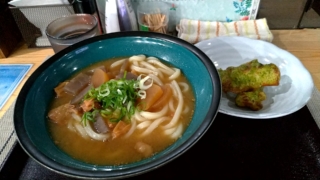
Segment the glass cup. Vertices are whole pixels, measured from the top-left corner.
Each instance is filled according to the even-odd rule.
[[[46,30],[46,34],[53,49],[55,53],[56,53],[69,46],[76,43],[88,38],[100,35],[100,33],[98,25],[98,21],[95,16],[88,14],[73,14],[71,15],[62,17],[57,19],[53,21],[47,26]]]

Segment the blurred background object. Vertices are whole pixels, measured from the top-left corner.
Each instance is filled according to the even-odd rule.
[[[36,42],[37,38],[41,38],[42,34],[41,30],[32,23],[26,17],[18,8],[13,8],[12,7],[11,12],[18,27],[22,35],[24,41],[27,45],[29,47],[36,47]]]
[[[174,34],[175,28],[179,23],[181,19],[186,19],[204,21],[210,21],[229,22],[243,20],[255,20],[258,11],[260,0],[197,0],[141,0],[131,0],[134,8],[137,11],[138,6],[153,6],[153,4],[161,2],[167,4],[169,13],[169,17],[168,30],[170,34]],[[158,5],[154,5],[155,7]]]
[[[45,30],[48,24],[55,19],[67,15],[74,14],[73,6],[66,0],[45,0],[47,1],[39,0],[14,0],[9,2],[10,6],[11,12],[21,33],[24,40],[28,47],[46,47],[50,46],[50,44],[47,37],[46,38]]]
[[[120,29],[122,31],[134,31],[138,30],[138,28],[136,14],[132,6],[131,1],[132,0],[116,0],[117,9],[118,13],[118,17]]]
[[[100,21],[105,21],[105,27],[106,31],[104,32],[109,33],[123,31],[136,31],[138,30],[137,21],[136,15],[131,3],[131,0],[115,0],[113,1],[106,1],[105,6],[105,19]]]
[[[22,39],[22,37],[8,6],[8,1],[6,0],[0,0],[0,58],[4,58],[9,56],[12,51],[16,48],[18,44]]]
[[[267,18],[270,29],[289,29],[310,28],[320,28],[320,0],[261,0],[258,14],[256,18]]]
[[[68,0],[69,2],[73,7],[74,13],[78,14],[82,14],[84,13],[93,15],[97,18],[99,25],[99,30],[101,34],[104,33],[104,30],[100,21],[100,15],[97,7],[96,0]],[[106,1],[104,0],[99,0],[102,1]]]
[[[302,17],[301,18],[300,24],[299,28],[319,28],[320,26],[320,0],[307,0]]]
[[[101,33],[107,33],[107,27],[116,27],[112,20],[116,20],[118,27],[117,31],[138,30],[134,28],[138,21],[135,15],[137,15],[137,7],[141,4],[152,4],[156,2],[162,2],[167,4],[169,8],[169,12],[168,33],[176,35],[176,27],[179,23],[181,19],[187,19],[205,21],[230,22],[246,20],[250,20],[266,18],[270,29],[290,29],[313,28],[320,28],[320,0],[219,0],[215,1],[195,0],[99,0],[4,0],[0,0],[1,4],[1,30],[8,29],[12,29],[11,35],[11,40],[1,40],[1,45],[2,53],[8,54],[9,51],[4,49],[4,42],[14,44],[19,38],[24,40],[28,47],[48,47],[50,44],[45,34],[45,29],[49,22],[60,17],[76,13],[85,13],[94,14],[99,19],[100,29]],[[112,13],[110,9],[113,9],[116,14],[116,18],[110,18]],[[117,5],[117,10],[111,7],[111,2]],[[9,2],[11,12],[5,11]],[[3,22],[12,20],[12,15],[16,24],[13,23]],[[17,26],[20,33],[14,30],[13,26]],[[15,45],[5,45],[9,49]],[[10,37],[10,35],[1,34],[0,36]],[[132,14],[135,14],[132,20]],[[107,22],[111,23],[108,26]]]

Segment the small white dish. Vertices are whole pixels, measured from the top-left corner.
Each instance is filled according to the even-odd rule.
[[[225,93],[222,94],[219,110],[219,112],[233,116],[255,119],[264,119],[280,117],[293,113],[305,106],[311,97],[313,86],[313,80],[308,70],[304,66],[299,59],[287,51],[283,50],[272,44],[261,40],[256,40],[243,37],[218,37],[199,42],[200,43],[194,44],[205,53],[214,63],[217,69],[221,68],[225,69],[230,66],[238,66],[246,62],[256,59],[263,64],[274,63],[279,67],[281,74],[280,86],[274,86],[264,87],[264,91],[268,97],[263,103],[263,108],[258,111],[253,111],[249,109],[241,108],[235,105],[234,99],[227,97]]]

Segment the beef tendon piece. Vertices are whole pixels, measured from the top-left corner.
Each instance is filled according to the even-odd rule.
[[[262,88],[255,90],[246,92],[242,92],[237,95],[235,101],[237,106],[242,107],[246,107],[251,109],[252,110],[257,111],[261,109],[262,109],[263,105],[262,104],[262,100],[263,102],[266,98],[266,94],[263,92]]]
[[[222,86],[222,90],[225,92],[232,92],[237,94],[243,92],[252,91],[264,86],[275,86],[279,85],[280,77],[280,71],[278,67],[273,63],[267,64],[263,64],[259,63],[257,59],[251,61],[241,65],[237,67],[228,67],[226,70],[218,69],[220,75]]]

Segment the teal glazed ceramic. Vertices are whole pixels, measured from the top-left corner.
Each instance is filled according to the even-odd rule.
[[[54,55],[46,61],[32,74],[23,87],[17,99],[14,112],[14,127],[20,144],[27,154],[40,164],[58,173],[73,177],[97,179],[106,178],[123,178],[138,175],[157,168],[173,160],[182,154],[194,145],[203,135],[208,129],[212,123],[217,113],[221,96],[221,86],[219,76],[215,67],[210,59],[201,51],[196,47],[182,40],[172,36],[161,34],[146,32],[119,32],[98,36],[78,43],[67,48]],[[144,54],[147,56],[154,56],[182,70],[184,74],[192,85],[195,96],[196,103],[193,117],[191,123],[181,137],[171,146],[151,157],[138,162],[128,164],[119,166],[99,166],[87,163],[74,159],[65,153],[56,146],[50,136],[47,126],[47,120],[48,106],[51,102],[54,95],[53,88],[63,81],[69,78],[80,70],[94,63],[104,60],[116,57],[137,55],[138,54]]]

